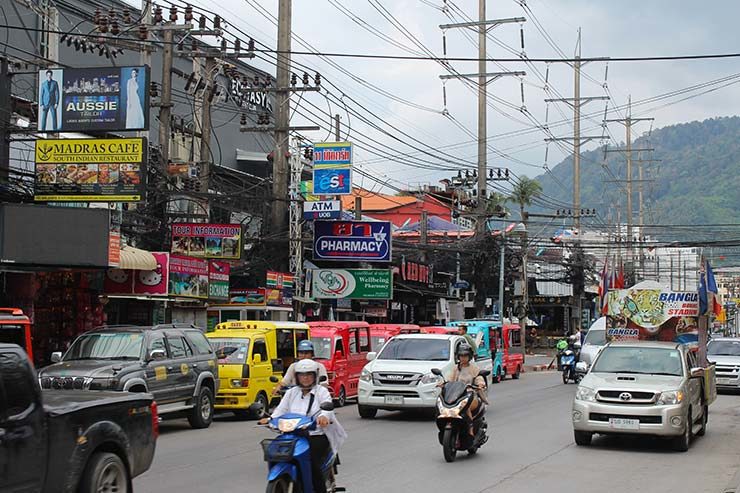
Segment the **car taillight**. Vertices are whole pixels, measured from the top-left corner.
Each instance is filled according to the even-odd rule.
[[[152,418],[152,432],[155,439],[157,439],[159,435],[159,423],[158,410],[156,402],[152,401],[150,405],[151,414]]]

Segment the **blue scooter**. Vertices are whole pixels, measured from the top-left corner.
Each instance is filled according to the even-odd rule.
[[[567,384],[569,380],[573,380],[575,383],[579,383],[581,378],[580,373],[576,372],[576,354],[572,349],[568,348],[561,353],[560,359],[562,374],[562,379],[564,384]]]
[[[310,431],[315,430],[317,425],[316,416],[307,416],[299,414],[287,414],[269,420],[268,427],[278,432],[279,436],[275,439],[266,439],[261,442],[265,460],[268,464],[268,472],[266,493],[314,493],[308,435]],[[322,467],[327,491],[332,493],[346,490],[336,486],[335,481],[338,461],[335,453],[332,451]],[[325,411],[331,411],[335,408],[331,402],[321,404],[321,409]]]

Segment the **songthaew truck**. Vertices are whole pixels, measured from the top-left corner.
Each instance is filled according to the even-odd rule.
[[[619,434],[650,435],[667,438],[675,450],[686,452],[695,436],[703,436],[706,432],[710,405],[716,398],[715,367],[707,362],[699,350],[699,305],[698,294],[694,292],[674,292],[663,288],[656,283],[644,282],[627,289],[609,291],[606,330],[607,345],[598,355],[577,389],[572,410],[572,420],[576,445],[589,445],[594,434]]]

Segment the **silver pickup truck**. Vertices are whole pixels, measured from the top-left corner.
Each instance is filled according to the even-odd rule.
[[[740,390],[740,338],[726,338],[722,337],[712,339],[708,346],[708,359],[712,362],[716,364],[716,380],[718,389],[735,390]]]
[[[590,445],[593,434],[629,434],[652,435],[670,438],[674,449],[680,451],[687,451],[694,436],[703,436],[706,430],[709,406],[716,396],[714,366],[702,367],[697,363],[696,354],[680,343],[640,341],[611,342],[605,346],[578,387],[572,409],[572,419],[576,445]]]

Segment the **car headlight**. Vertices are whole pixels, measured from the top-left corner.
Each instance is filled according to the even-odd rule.
[[[682,402],[684,397],[684,392],[677,390],[673,391],[662,392],[656,401],[656,405],[673,405],[678,404]]]
[[[278,419],[278,429],[280,432],[287,433],[294,431],[301,420],[301,418],[295,418],[291,419]]]
[[[576,393],[575,399],[578,400],[591,402],[595,402],[596,398],[596,390],[583,386],[579,386]]]
[[[363,369],[360,376],[360,380],[367,382],[371,382],[372,380],[372,374],[369,370],[365,369]]]
[[[426,374],[421,378],[420,383],[423,384],[438,383],[441,379],[442,378],[432,373],[427,373],[429,374]]]

